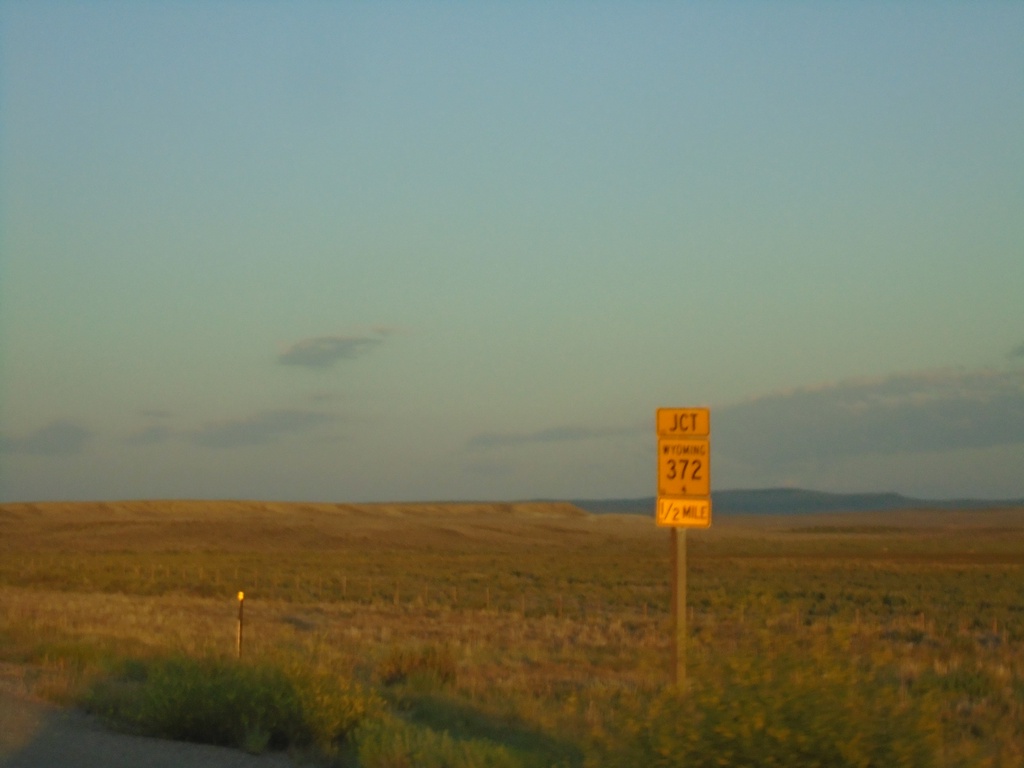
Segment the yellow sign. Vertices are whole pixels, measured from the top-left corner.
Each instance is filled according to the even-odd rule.
[[[711,526],[711,501],[707,499],[679,499],[659,498],[657,504],[656,522],[658,526],[667,527],[685,527],[706,528]]]
[[[658,497],[708,497],[710,493],[710,458],[709,441],[705,439],[663,439],[658,440]]]
[[[702,437],[708,437],[710,433],[710,416],[708,408],[658,408],[656,414],[656,429],[658,438],[687,437],[691,438]]]
[[[659,408],[656,412],[658,467],[656,523],[660,526],[673,527],[709,527],[711,523],[710,450],[710,412],[707,407],[692,408]]]

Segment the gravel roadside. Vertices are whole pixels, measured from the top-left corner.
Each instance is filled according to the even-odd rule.
[[[295,764],[284,754],[251,755],[232,749],[120,734],[106,729],[94,718],[77,711],[63,709],[34,698],[0,675],[0,768],[292,768]]]

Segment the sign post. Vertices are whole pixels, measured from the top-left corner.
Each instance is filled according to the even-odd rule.
[[[686,595],[686,529],[691,528],[708,528],[711,523],[710,464],[710,414],[708,408],[659,408],[656,413],[656,429],[658,440],[658,489],[656,505],[656,522],[658,526],[671,527],[673,644],[673,683],[678,687],[686,681],[687,604]]]
[[[671,528],[671,557],[673,573],[672,586],[672,608],[673,630],[672,663],[673,684],[678,687],[684,683],[686,677],[687,615],[687,533],[686,528],[675,527]]]

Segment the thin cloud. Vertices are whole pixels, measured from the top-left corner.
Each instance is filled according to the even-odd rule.
[[[92,431],[76,423],[65,420],[57,420],[27,435],[19,437],[0,437],[0,452],[53,457],[74,455],[82,452],[85,446],[95,435]]]
[[[323,403],[336,402],[342,399],[341,393],[329,391],[319,391],[308,394],[307,399],[312,402]]]
[[[634,431],[628,428],[615,427],[603,428],[595,428],[582,426],[564,425],[527,433],[495,432],[482,433],[470,438],[466,446],[471,449],[487,449],[528,444],[583,441],[621,435]]]
[[[1024,443],[1024,371],[935,371],[894,376],[883,379],[848,381],[768,395],[751,401],[717,409],[713,415],[712,432],[717,452],[751,465],[776,469],[855,456],[937,452]]]
[[[189,434],[190,441],[201,446],[215,448],[231,448],[267,444],[275,442],[284,436],[312,431],[318,427],[337,419],[334,415],[317,411],[281,409],[262,412],[246,419],[231,420],[210,424]]]
[[[166,419],[171,418],[173,414],[170,411],[162,409],[147,409],[140,412],[143,417],[154,419]]]
[[[137,430],[128,436],[124,441],[129,445],[138,446],[153,445],[165,442],[175,435],[170,428],[162,425],[151,425]]]
[[[303,339],[293,344],[277,356],[279,365],[295,366],[313,369],[329,369],[342,360],[353,359],[368,352],[383,342],[384,332],[378,330],[374,336],[328,336]]]

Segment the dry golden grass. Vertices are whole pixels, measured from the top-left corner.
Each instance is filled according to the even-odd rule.
[[[410,649],[444,649],[456,670],[453,680],[432,691],[385,685],[394,706],[448,731],[501,740],[529,757],[526,764],[579,766],[636,714],[636,703],[658,695],[669,675],[670,536],[645,516],[590,516],[569,504],[297,504],[253,502],[137,501],[109,503],[0,505],[0,630],[6,659],[33,663],[23,677],[52,698],[69,697],[101,657],[168,653],[230,657],[235,649],[236,591],[246,590],[245,656],[339,671],[376,686]],[[947,765],[974,765],[983,753],[1005,761],[1024,750],[1024,509],[951,512],[935,510],[802,516],[716,518],[712,529],[689,533],[690,660],[694,677],[715,682],[722,697],[752,674],[777,666],[801,695],[812,695],[821,665],[834,665],[836,675],[866,676],[865,700],[892,690],[896,708],[903,699],[939,707]],[[806,674],[791,666],[809,658]]]
[[[0,552],[249,552],[346,550],[354,546],[468,547],[513,544],[568,546],[607,538],[646,542],[656,548],[666,537],[666,531],[655,527],[651,518],[632,515],[590,515],[572,504],[551,502],[338,504],[241,501],[148,501],[0,503]],[[980,510],[917,510],[788,516],[717,516],[711,529],[690,532],[691,541],[710,546],[737,539],[771,542],[793,541],[791,534],[799,533],[803,539],[846,540],[850,534],[876,538],[882,535],[952,540],[967,535],[987,544],[1002,539],[1016,543],[1024,534],[1024,508],[997,508]]]
[[[594,528],[592,517],[568,503],[338,504],[287,503],[236,501],[125,501],[88,503],[17,503],[0,505],[0,551],[75,552],[126,551],[208,551],[229,552],[342,549],[357,543],[416,544],[486,541],[541,540],[560,533],[585,532]]]

